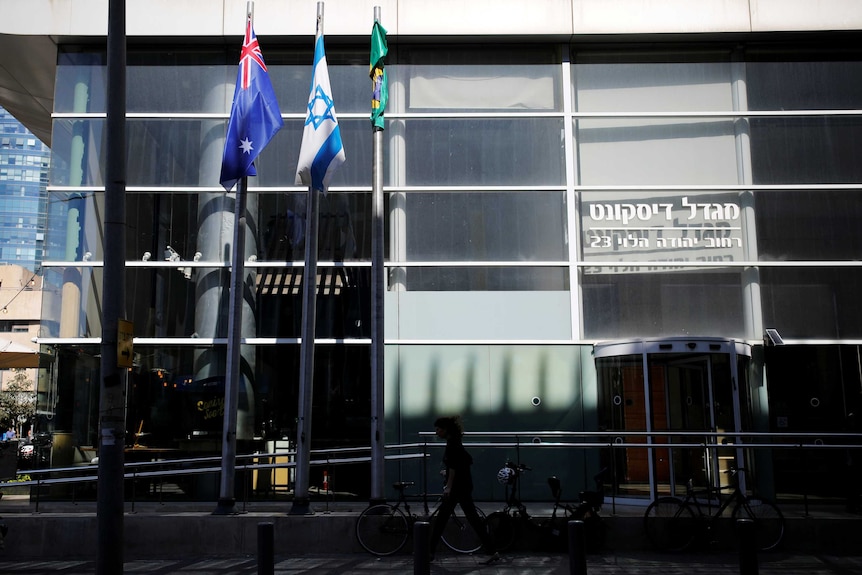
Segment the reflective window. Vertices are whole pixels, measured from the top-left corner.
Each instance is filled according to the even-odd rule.
[[[584,328],[585,337],[607,339],[629,337],[664,336],[718,334],[727,337],[744,337],[741,272],[733,269],[672,269],[656,270],[621,266],[617,268],[585,268],[582,275]]]
[[[406,255],[402,259],[409,261],[536,261],[563,261],[567,259],[567,247],[566,212],[563,192],[496,192],[406,193],[403,205],[406,221]]]
[[[817,339],[862,338],[862,307],[859,296],[862,291],[862,268],[777,268],[763,267],[760,271],[764,326],[778,329],[783,338],[806,338]]]
[[[656,63],[618,61],[632,55],[623,54],[599,64],[580,63],[573,66],[573,79],[577,112],[694,112],[733,111],[731,84],[731,64],[727,62],[704,62],[688,63],[671,61]]]
[[[855,183],[862,182],[862,164],[858,160],[862,152],[862,116],[854,117],[831,117],[751,118],[751,156],[754,184]]]
[[[125,316],[134,323],[135,337],[158,338],[226,338],[228,326],[227,288],[231,272],[229,268],[183,267],[180,261],[176,267],[126,267],[125,272]],[[101,294],[104,269],[95,267],[46,267],[45,272],[42,337],[84,338],[101,336]],[[245,283],[249,288],[243,313],[243,337],[301,337],[303,267],[245,267]],[[320,266],[316,277],[317,295],[316,336],[320,338],[370,338],[370,268],[332,267]]]
[[[856,61],[753,61],[746,63],[746,84],[749,110],[805,110],[862,109],[862,62]],[[776,56],[751,50],[749,57],[760,60]]]
[[[403,285],[408,291],[561,291],[569,289],[569,272],[567,267],[499,267],[481,266],[459,267],[412,267],[391,269],[389,273],[389,287]]]
[[[127,186],[218,186],[221,166],[226,120],[173,119],[169,120],[130,119],[126,126],[128,142]],[[102,186],[104,181],[104,132],[106,123],[105,119],[55,119],[52,138],[53,164],[50,183],[56,186]],[[301,142],[302,120],[287,121],[255,162],[259,176],[249,178],[249,186],[295,186],[295,176]],[[367,120],[339,120],[347,161],[335,174],[331,186],[369,186],[371,179],[371,157],[370,134]]]
[[[755,209],[759,259],[764,260],[858,260],[862,251],[862,199],[858,190],[812,190],[806,191],[782,190],[755,193]]]
[[[562,185],[565,180],[563,134],[563,120],[555,118],[502,118],[498,119],[455,119],[409,120],[404,122],[403,135],[406,160],[406,185]]]
[[[224,192],[202,193],[151,193],[126,193],[126,260],[214,261],[229,262],[234,206],[233,196]],[[251,193],[247,194],[248,225],[259,234],[250,236],[246,243],[248,256],[254,255],[258,261],[303,261],[305,245],[306,192]],[[98,261],[103,259],[103,230],[104,192],[50,192],[48,196],[50,226],[46,235],[46,245],[52,261]],[[318,256],[321,261],[371,260],[370,193],[331,192],[320,198],[318,217]],[[227,219],[221,217],[226,211],[229,215]]]
[[[625,191],[583,192],[581,206],[583,240],[582,238],[583,261],[656,262],[656,266],[662,266],[661,262],[703,261],[718,262],[742,261],[746,259],[743,248],[743,198],[736,192],[723,193],[696,191],[678,192],[639,192]]]

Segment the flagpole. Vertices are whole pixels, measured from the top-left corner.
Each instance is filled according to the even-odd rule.
[[[289,515],[305,515],[315,513],[311,507],[308,490],[309,486],[312,407],[314,365],[314,345],[316,322],[317,267],[318,237],[319,191],[312,184],[309,188],[306,212],[305,257],[303,272],[303,284],[299,395],[297,420],[296,453],[293,502]],[[323,33],[324,2],[317,2],[317,21],[315,41],[319,39]]]
[[[370,503],[385,502],[384,491],[385,456],[384,395],[384,305],[385,283],[384,253],[383,148],[383,129],[373,125],[372,207],[373,211],[372,234],[372,304],[371,327],[372,337],[371,356],[371,478]],[[374,6],[374,22],[381,22],[381,6]]]
[[[246,228],[246,206],[247,176],[243,176],[237,184],[235,195],[233,239],[232,243],[230,288],[229,297],[227,353],[223,426],[222,454],[219,498],[213,515],[226,515],[235,513],[235,469],[237,450],[237,415],[241,370],[241,338],[244,283],[244,263]],[[246,19],[253,22],[254,4],[248,1]]]
[[[243,176],[238,182],[235,195],[234,224],[231,263],[231,274],[229,298],[227,355],[221,471],[219,499],[213,515],[225,515],[235,513],[235,469],[237,450],[237,416],[241,370],[241,342],[242,314],[245,270],[244,265],[246,227],[246,205],[247,177]]]
[[[106,140],[105,192],[104,197],[104,263],[100,375],[97,505],[97,554],[96,573],[100,575],[122,573],[124,559],[124,462],[127,370],[118,365],[119,321],[123,316],[125,291],[126,187],[127,168],[126,163],[127,143],[126,120],[126,69],[127,49],[125,0],[111,0],[108,5],[107,60]]]

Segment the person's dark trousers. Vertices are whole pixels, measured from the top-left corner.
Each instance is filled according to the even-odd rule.
[[[433,555],[441,538],[443,530],[449,519],[456,505],[460,505],[465,517],[473,529],[479,536],[485,552],[489,554],[494,553],[494,546],[484,523],[477,512],[470,493],[459,496],[452,493],[449,497],[444,498],[435,516],[431,536],[429,551]]]

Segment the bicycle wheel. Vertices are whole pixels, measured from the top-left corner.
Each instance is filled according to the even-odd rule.
[[[486,522],[487,528],[496,551],[504,551],[510,548],[514,543],[516,535],[516,521],[512,516],[502,510],[489,515]]]
[[[444,544],[455,552],[468,554],[478,551],[482,546],[482,541],[478,533],[476,533],[463,514],[459,514],[458,510],[454,510],[442,532],[442,540]],[[486,517],[483,511],[477,507],[477,512],[484,525],[486,525]],[[437,511],[431,517],[436,520]]]
[[[746,497],[743,501],[735,506],[732,513],[735,528],[737,519],[751,519],[754,523],[757,548],[762,551],[766,551],[776,548],[780,543],[783,537],[785,525],[785,520],[779,508],[770,502],[758,498]]]
[[[409,536],[408,520],[402,511],[396,507],[388,504],[378,504],[368,508],[361,513],[357,520],[355,529],[357,540],[363,548],[374,555],[385,556],[395,553],[403,547]]]
[[[647,536],[654,548],[661,551],[681,551],[687,548],[693,541],[695,536],[696,518],[694,511],[680,499],[673,497],[663,497],[657,499],[649,505],[644,516],[644,525]]]

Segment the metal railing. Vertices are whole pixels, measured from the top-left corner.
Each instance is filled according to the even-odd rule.
[[[518,459],[522,449],[606,449],[612,451],[623,449],[702,449],[706,451],[718,449],[742,449],[796,450],[802,453],[835,450],[853,450],[862,459],[862,433],[791,433],[680,431],[652,431],[610,430],[573,432],[553,431],[484,432],[469,432],[465,434],[465,445],[478,448],[514,449]],[[206,474],[217,474],[222,471],[220,455],[126,463],[124,477],[134,484],[140,479],[161,486],[166,480]],[[16,486],[32,486],[37,513],[43,486],[72,485],[74,502],[76,486],[96,482],[98,468],[94,463],[67,467],[21,470],[19,474],[29,474],[31,480],[0,484],[0,488]],[[430,451],[444,448],[443,442],[423,439],[434,436],[434,432],[419,432],[420,442],[387,445],[386,461],[422,460],[423,492],[427,493],[427,461],[431,456]],[[242,473],[295,468],[295,450],[276,450],[238,455],[235,470]],[[370,446],[312,450],[310,465],[315,466],[333,466],[371,462]],[[243,484],[243,510],[249,505],[249,483],[246,479]],[[808,490],[802,494],[806,515],[808,511]],[[129,501],[134,512],[136,495],[133,487]],[[613,485],[617,484],[617,469],[610,469]],[[616,495],[614,491],[610,495],[612,505],[616,507]]]

